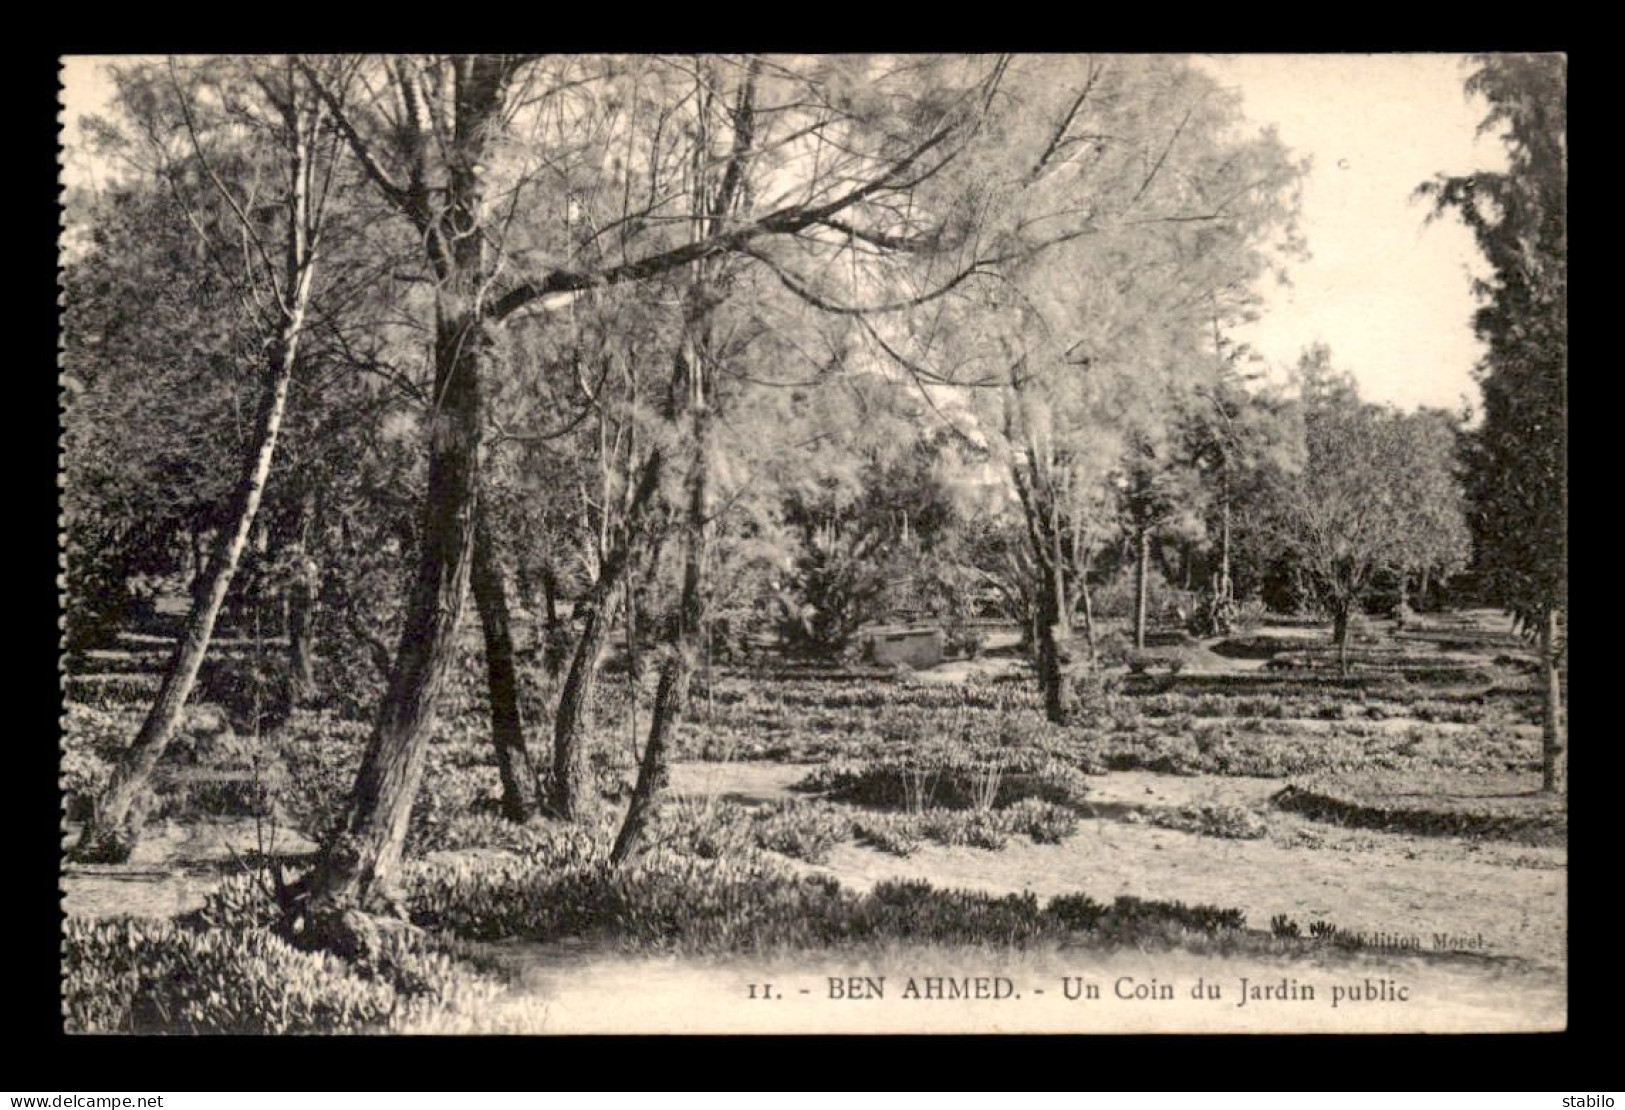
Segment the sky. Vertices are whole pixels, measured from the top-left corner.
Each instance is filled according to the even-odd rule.
[[[1466,99],[1462,85],[1469,71],[1458,54],[1345,55],[1249,55],[1205,58],[1200,62],[1224,84],[1240,89],[1246,114],[1258,124],[1273,124],[1285,144],[1314,163],[1304,184],[1300,225],[1312,258],[1290,265],[1291,288],[1266,287],[1261,321],[1236,331],[1235,337],[1253,345],[1273,368],[1291,366],[1304,348],[1319,340],[1330,345],[1334,366],[1353,371],[1365,398],[1409,409],[1421,405],[1459,409],[1464,395],[1477,407],[1478,391],[1470,372],[1482,353],[1472,330],[1472,274],[1486,269],[1469,231],[1449,217],[1424,226],[1427,204],[1410,199],[1415,187],[1436,174],[1505,169],[1504,152],[1495,136],[1474,137],[1487,105]]]
[[[1285,145],[1313,162],[1304,184],[1300,228],[1312,257],[1289,264],[1290,287],[1265,286],[1261,321],[1235,330],[1234,338],[1251,344],[1277,373],[1292,365],[1304,348],[1320,340],[1330,345],[1334,366],[1353,371],[1365,398],[1409,409],[1421,404],[1456,409],[1479,398],[1470,372],[1482,353],[1471,329],[1471,277],[1485,267],[1469,232],[1452,218],[1425,225],[1426,204],[1410,199],[1415,187],[1436,174],[1504,169],[1503,149],[1493,137],[1475,137],[1486,106],[1467,100],[1462,88],[1468,70],[1459,55],[1432,54],[1213,55],[1198,60],[1224,84],[1240,90],[1246,115],[1258,125],[1274,125]],[[73,183],[86,181],[94,167],[71,151],[78,116],[104,109],[113,90],[98,58],[69,58],[64,61],[62,102],[70,151],[63,175]]]

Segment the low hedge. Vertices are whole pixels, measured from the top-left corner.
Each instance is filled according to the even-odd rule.
[[[1469,776],[1437,775],[1427,778],[1367,772],[1355,774],[1318,776],[1303,783],[1289,785],[1270,799],[1276,808],[1344,826],[1423,835],[1482,837],[1542,844],[1564,844],[1567,839],[1567,809],[1564,799],[1537,792],[1538,774]]]

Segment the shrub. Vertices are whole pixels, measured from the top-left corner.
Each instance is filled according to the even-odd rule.
[[[907,857],[917,850],[921,842],[921,833],[917,821],[911,820],[911,815],[895,813],[866,814],[854,820],[854,832],[859,842],[893,855]]]
[[[814,863],[822,863],[827,859],[831,848],[853,835],[853,823],[850,817],[827,806],[795,801],[789,801],[760,808],[751,814],[751,832],[757,847]]]
[[[858,763],[840,762],[816,769],[794,787],[799,790],[821,793],[833,800],[918,814],[933,809],[1002,809],[1029,797],[1061,805],[1076,803],[1088,790],[1083,774],[1075,765],[1044,753],[1029,750],[991,759],[956,753],[916,761],[870,760]]]
[[[848,651],[861,625],[877,614],[886,590],[887,580],[864,539],[853,540],[837,534],[817,533],[809,535],[786,578],[786,586],[779,598],[778,632],[789,652],[820,658],[836,658]]]
[[[1036,798],[1024,798],[999,813],[1009,823],[1012,832],[1023,833],[1038,843],[1059,843],[1076,830],[1079,818],[1076,810]]]
[[[1144,821],[1157,826],[1212,837],[1230,839],[1258,839],[1267,835],[1268,826],[1259,815],[1241,806],[1223,804],[1151,809],[1144,812]]]
[[[1127,662],[1135,650],[1131,637],[1121,630],[1113,629],[1100,634],[1096,639],[1096,659],[1101,666],[1113,666]]]

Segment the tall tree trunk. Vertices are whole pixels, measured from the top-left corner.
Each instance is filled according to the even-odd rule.
[[[638,615],[636,582],[629,576],[625,589],[624,604],[624,616],[627,663],[627,681],[629,720],[628,727],[628,741],[634,765],[637,761],[637,738],[639,731],[639,698],[642,673],[640,654],[638,647]]]
[[[1542,787],[1545,792],[1558,793],[1566,789],[1567,755],[1562,716],[1562,694],[1557,645],[1560,633],[1558,611],[1554,608],[1544,618],[1541,625],[1540,649],[1545,704],[1542,741]]]
[[[410,817],[420,783],[437,700],[455,653],[455,641],[470,578],[478,497],[478,447],[480,439],[479,371],[487,342],[479,315],[458,307],[454,298],[444,297],[437,321],[435,394],[441,399],[432,434],[427,497],[417,573],[406,604],[405,619],[384,697],[344,815],[325,846],[306,884],[313,910],[389,908]]]
[[[1135,648],[1144,650],[1146,643],[1148,608],[1148,593],[1151,546],[1151,535],[1149,529],[1140,529],[1137,539],[1136,601],[1134,640]]]
[[[1052,723],[1063,724],[1069,722],[1076,712],[1077,700],[1068,675],[1070,630],[1066,612],[1057,605],[1062,592],[1046,582],[1046,588],[1040,591],[1039,608],[1036,624],[1039,679],[1044,697],[1046,716]],[[1059,568],[1051,568],[1050,577],[1060,574]]]
[[[1347,675],[1348,671],[1347,653],[1350,634],[1350,605],[1340,602],[1334,612],[1334,623],[1333,632],[1337,653],[1337,660],[1340,673]]]
[[[501,810],[509,821],[524,822],[536,812],[536,776],[526,745],[518,697],[518,685],[506,590],[493,546],[488,523],[483,512],[477,518],[471,582],[483,634],[492,736],[502,789]]]
[[[315,676],[315,608],[318,591],[317,568],[308,553],[308,539],[316,513],[316,500],[314,488],[307,488],[301,496],[295,554],[298,564],[287,594],[286,603],[289,679],[291,704],[295,706],[308,702],[317,692]]]
[[[425,249],[436,276],[434,410],[428,414],[429,473],[416,572],[390,677],[347,807],[300,888],[288,893],[288,927],[308,942],[343,949],[355,944],[349,911],[399,910],[395,890],[410,817],[421,780],[437,700],[453,658],[471,571],[478,508],[482,372],[492,344],[481,296],[489,282],[488,236],[483,233],[484,192],[482,159],[504,102],[505,61],[464,55],[453,61],[454,111],[444,205],[423,223]]]
[[[713,400],[711,382],[713,349],[708,319],[716,290],[710,285],[705,261],[696,264],[679,352],[666,407],[674,427],[687,415],[691,430],[692,457],[684,538],[684,577],[670,648],[662,666],[647,742],[626,817],[611,853],[611,866],[617,866],[635,854],[653,817],[668,778],[668,752],[672,734],[687,705],[689,683],[696,666],[704,631],[704,576],[710,533]],[[753,133],[753,94],[758,62],[751,61],[734,110],[734,154],[712,202],[700,188],[695,194],[700,203],[691,234],[699,234],[705,222],[714,233],[723,217],[735,208]],[[702,112],[700,150],[706,147]],[[699,177],[703,183],[705,171],[701,163]]]
[[[294,316],[284,323],[273,353],[256,420],[252,451],[226,510],[232,527],[221,531],[202,587],[195,597],[156,696],[133,743],[125,750],[77,843],[73,856],[81,860],[124,861],[138,840],[142,816],[134,805],[146,788],[175,731],[206,654],[221,609],[249,540],[273,460],[284,415],[297,344],[302,329],[304,305],[301,301]]]
[[[1059,511],[1059,499],[1052,485],[1050,492],[1049,535],[1049,558],[1037,561],[1048,570],[1042,593],[1046,595],[1039,620],[1039,670],[1048,720],[1058,724],[1067,723],[1075,713],[1077,700],[1070,681],[1070,605],[1067,598],[1063,541]]]
[[[1228,468],[1227,466],[1222,479],[1221,506],[1220,570],[1218,596],[1223,601],[1233,601],[1233,590],[1231,574],[1231,500]]]
[[[296,91],[285,108],[291,151],[283,284],[280,294],[281,323],[268,344],[266,375],[257,410],[250,450],[241,476],[226,507],[226,526],[217,532],[216,547],[200,583],[156,697],[134,741],[123,754],[80,837],[73,854],[80,859],[126,860],[138,837],[141,818],[136,806],[174,733],[205,656],[220,612],[251,535],[274,458],[314,280],[318,229],[312,219],[310,140],[300,116]]]
[[[588,712],[604,643],[608,635],[611,599],[630,565],[633,548],[641,536],[644,513],[656,494],[664,464],[662,452],[656,448],[644,462],[640,479],[618,533],[609,548],[586,605],[584,621],[554,720],[553,774],[548,805],[559,817],[574,821],[583,816],[585,777],[585,735]]]
[[[700,654],[704,617],[703,588],[709,509],[709,419],[702,407],[696,414],[695,451],[687,520],[685,524],[684,573],[676,624],[661,670],[647,741],[629,807],[611,854],[611,866],[617,866],[635,854],[655,813],[669,777],[669,751],[672,733],[680,722],[688,702],[688,690]],[[703,399],[702,384],[695,384],[696,394]]]

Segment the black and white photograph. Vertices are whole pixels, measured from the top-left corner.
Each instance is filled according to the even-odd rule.
[[[61,1029],[71,1035],[319,1034],[1555,1033],[1569,1026],[1567,56],[1560,53],[800,53],[65,55],[58,60],[58,530]]]

